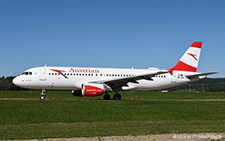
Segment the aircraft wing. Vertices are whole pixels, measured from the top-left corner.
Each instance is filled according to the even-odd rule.
[[[189,75],[185,76],[189,79],[199,78],[201,76],[205,76],[213,74],[217,74],[219,72],[211,72],[207,73],[203,73],[191,75]]]
[[[152,80],[152,76],[153,77],[157,75],[168,73],[168,71],[166,70],[164,71],[159,71],[152,73],[143,74],[129,77],[121,78],[109,79],[105,80],[91,81],[89,82],[92,83],[105,84],[109,86],[113,89],[120,88],[123,86],[129,86],[126,84],[130,82],[134,83],[138,83],[137,80],[145,79],[148,80]]]

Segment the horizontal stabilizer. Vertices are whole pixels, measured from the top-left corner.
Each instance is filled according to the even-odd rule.
[[[186,77],[190,79],[197,78],[201,76],[205,76],[213,74],[217,74],[219,72],[211,72],[207,73],[203,73],[191,75],[187,75]]]

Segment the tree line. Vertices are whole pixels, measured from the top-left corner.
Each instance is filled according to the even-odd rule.
[[[4,77],[4,76],[0,78],[0,89],[1,91],[8,90],[25,90],[23,89],[19,87],[18,87],[12,83],[12,80],[16,77],[11,76],[7,77]]]
[[[200,92],[224,92],[225,90],[225,78],[208,78],[204,79],[190,83],[182,85],[175,87],[170,88],[167,90],[171,91],[174,91],[185,90],[193,92],[195,91]]]
[[[225,78],[207,78],[194,82],[190,83],[175,87],[169,88],[168,91],[173,91],[186,90],[190,91],[209,92],[224,92],[225,90]],[[13,78],[15,78],[16,77],[12,76],[5,77],[4,76],[0,78],[0,90],[3,91],[8,90],[12,91],[21,90],[27,90],[29,89],[25,89],[18,87],[12,83]]]

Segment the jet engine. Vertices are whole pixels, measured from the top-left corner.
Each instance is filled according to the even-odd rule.
[[[73,96],[82,96],[91,97],[103,95],[106,90],[106,86],[102,84],[82,84],[81,89],[82,90],[78,90],[72,91]]]
[[[105,85],[101,84],[82,84],[82,95],[85,96],[90,97],[103,95],[106,89]]]

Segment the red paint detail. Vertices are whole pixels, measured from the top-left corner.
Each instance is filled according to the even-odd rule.
[[[83,73],[99,73],[99,70],[97,69],[74,69],[72,68],[68,71],[70,72]]]
[[[70,72],[74,72],[74,69],[72,68],[68,71]]]
[[[187,54],[191,56],[197,61],[198,61],[195,54],[187,53]]]
[[[195,42],[189,47],[193,47],[200,48],[201,50],[202,43],[203,42]]]
[[[189,66],[191,65],[186,64],[181,61],[179,61],[175,66],[168,71],[171,75],[173,75],[173,71],[175,70],[177,71],[181,71],[196,72],[197,70],[197,68],[195,67]]]
[[[62,70],[50,69],[51,70],[56,72],[62,75],[67,79],[69,78],[62,73],[62,72],[66,72]]]
[[[51,70],[56,72],[60,74],[62,74],[62,70],[50,69]]]
[[[84,86],[85,92],[84,96],[90,96],[88,97],[98,96],[102,95],[104,92],[104,90],[100,88],[94,86],[86,85]]]

